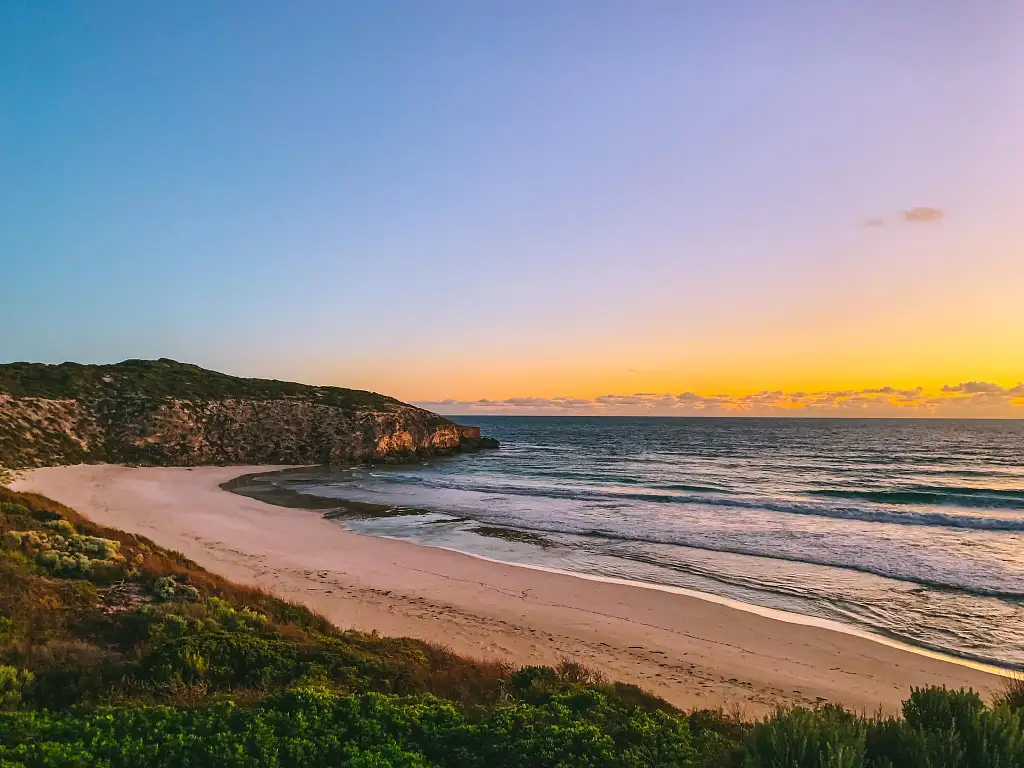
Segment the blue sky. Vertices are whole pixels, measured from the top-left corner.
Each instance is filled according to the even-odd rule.
[[[0,10],[0,253],[7,290],[0,305],[0,360],[87,361],[169,356],[236,373],[365,387],[423,401],[675,392],[726,393],[952,385],[977,379],[1011,389],[1024,375],[1024,216],[1024,5],[1017,2],[519,2],[248,3],[8,2]],[[913,209],[933,209],[934,217],[906,221]]]

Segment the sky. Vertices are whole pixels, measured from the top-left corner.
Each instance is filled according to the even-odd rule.
[[[1024,2],[967,3],[938,0],[577,1],[295,2],[9,2],[0,12],[0,361],[95,362],[166,356],[236,374],[372,389],[448,413],[577,413],[1024,416]]]

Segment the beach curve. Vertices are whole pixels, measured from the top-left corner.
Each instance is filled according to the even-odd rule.
[[[284,467],[131,468],[115,465],[81,465],[27,470],[15,487],[41,493],[72,507],[98,523],[144,535],[233,580],[259,586],[321,612],[339,626],[440,642],[465,655],[505,658],[519,664],[550,664],[569,656],[603,671],[611,678],[637,684],[681,707],[738,707],[750,715],[762,714],[777,706],[835,701],[855,710],[895,712],[912,687],[931,684],[974,688],[986,696],[1000,689],[1003,681],[990,671],[807,621],[794,621],[699,595],[498,562],[449,550],[348,532],[313,511],[278,507],[221,490],[220,485],[237,476]]]

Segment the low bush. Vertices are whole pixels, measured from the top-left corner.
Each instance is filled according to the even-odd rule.
[[[788,768],[795,766],[802,768],[860,768],[864,766],[866,729],[865,721],[834,705],[829,705],[816,710],[798,707],[778,712],[753,728],[744,765],[750,768]]]
[[[24,689],[32,683],[34,676],[31,672],[11,666],[0,665],[0,711],[20,710],[22,703],[22,696]]]
[[[470,768],[553,766],[602,766],[608,768],[652,768],[688,765],[694,756],[685,720],[658,713],[624,712],[595,692],[559,696],[541,708],[519,704],[499,706],[475,720],[452,704],[430,697],[400,697],[369,694],[342,696],[315,689],[300,689],[242,708],[227,704],[210,707],[151,707],[59,715],[33,713],[0,716],[0,761],[23,766],[100,765],[134,767],[159,761],[159,765],[280,766],[311,768],[352,764],[359,757],[365,765],[456,766]]]
[[[1024,711],[1024,673],[1018,673],[1005,680],[1003,691],[997,700],[1000,703],[1004,704],[1012,711],[1020,713]]]
[[[1005,768],[1009,766],[1024,766],[1024,725],[1019,714],[1012,711],[1003,702],[989,708],[975,692],[934,687],[915,690],[904,704],[902,719],[890,718],[874,723],[868,734],[867,745],[868,764],[882,768],[931,768],[936,765],[945,768]]]

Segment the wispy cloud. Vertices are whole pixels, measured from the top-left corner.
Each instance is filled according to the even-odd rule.
[[[768,390],[741,395],[703,395],[690,391],[679,393],[657,393],[607,394],[591,398],[553,397],[517,397],[500,400],[447,400],[417,403],[422,407],[448,414],[618,415],[687,415],[810,416],[1024,417],[1024,382],[1008,388],[984,381],[968,381],[931,391],[921,387],[906,389],[889,386],[816,392]]]
[[[941,391],[945,393],[972,394],[998,394],[1011,391],[993,383],[980,381],[970,381],[961,383],[954,385],[947,385],[943,386]]]
[[[938,221],[943,218],[944,214],[942,210],[933,207],[921,206],[902,211],[903,219],[908,222],[927,223]]]
[[[930,223],[938,221],[944,218],[944,211],[938,208],[926,206],[919,206],[897,212],[900,219],[905,222],[916,223]],[[887,219],[882,216],[873,216],[863,221],[864,226],[870,228],[875,228],[884,227],[887,223]]]

